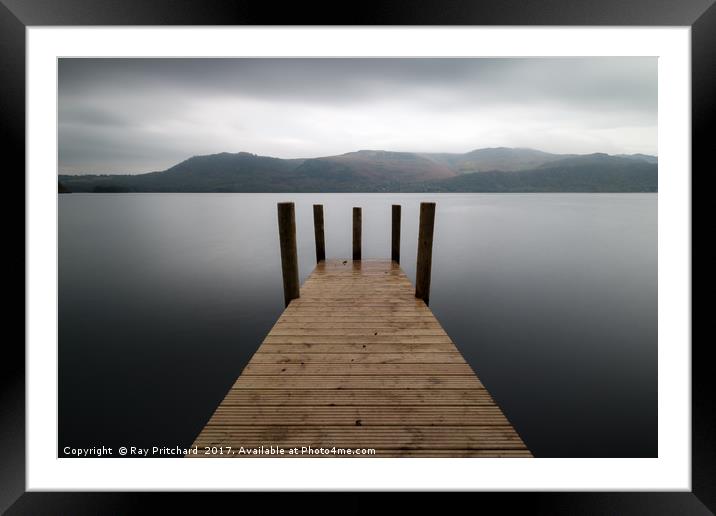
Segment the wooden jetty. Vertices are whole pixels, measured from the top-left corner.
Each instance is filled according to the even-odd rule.
[[[286,308],[195,441],[199,453],[193,457],[532,457],[528,449],[428,307],[433,227],[435,204],[421,204],[417,283],[415,289],[399,265],[400,207],[393,206],[392,260],[363,260],[361,256],[360,207],[353,210],[353,256],[358,259],[325,259],[322,206],[314,206],[317,266],[298,292],[294,209],[292,203],[279,204],[279,223]]]

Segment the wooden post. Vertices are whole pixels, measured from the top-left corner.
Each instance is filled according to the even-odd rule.
[[[400,263],[400,243],[401,221],[401,205],[392,205],[392,227],[391,238],[392,242],[391,249],[391,259],[397,263]]]
[[[429,304],[429,297],[431,274],[432,247],[434,227],[435,203],[421,203],[420,212],[418,244],[416,278],[416,286],[415,297],[423,299],[426,304]]]
[[[323,205],[313,205],[314,233],[315,237],[316,259],[317,263],[325,260],[325,250],[324,227]]]
[[[297,253],[295,215],[294,203],[278,203],[278,221],[282,269],[285,305],[287,307],[292,300],[300,297]]]
[[[362,227],[361,229],[362,221],[362,211],[360,207],[353,207],[353,260],[361,260],[361,253]]]

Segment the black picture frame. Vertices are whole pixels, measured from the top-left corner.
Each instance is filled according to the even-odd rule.
[[[25,144],[25,31],[28,26],[107,25],[512,25],[691,26],[692,53],[692,186],[695,169],[701,177],[708,175],[707,160],[712,146],[709,131],[716,109],[716,7],[713,0],[601,0],[566,0],[420,1],[360,2],[351,7],[342,3],[308,5],[301,3],[275,5],[269,2],[197,0],[0,0],[0,135],[3,148],[4,182],[15,194],[22,189],[25,200]],[[203,514],[215,504],[234,503],[239,496],[243,507],[250,507],[256,495],[244,493],[25,493],[25,359],[24,338],[4,338],[0,394],[0,451],[0,508],[10,514],[125,514],[149,511],[151,505],[160,504],[164,512],[173,504],[184,510],[199,509]],[[716,430],[712,392],[716,392],[708,356],[709,342],[692,338],[692,492],[588,493],[470,493],[469,505],[499,506],[501,511],[521,510],[533,514],[712,514],[716,509]],[[261,502],[269,513],[305,506],[315,512],[336,511],[336,506],[319,493],[303,493],[290,498],[273,496]],[[341,501],[341,513],[357,513],[372,509],[378,502],[374,493],[351,493]],[[11,302],[5,319],[17,327],[25,317],[20,315],[20,302],[6,295]],[[422,494],[413,494],[408,502],[424,509],[433,508]],[[700,269],[699,290],[708,290],[711,278],[706,268]],[[5,250],[19,269],[20,251],[8,245]],[[18,208],[3,203],[7,221]],[[700,221],[691,203],[694,228]],[[446,510],[443,501],[435,510]]]

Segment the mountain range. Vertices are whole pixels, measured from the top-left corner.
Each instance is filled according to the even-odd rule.
[[[126,174],[60,175],[58,179],[65,189],[75,192],[656,192],[658,160],[655,156],[640,154],[625,155],[591,154],[554,154],[532,149],[499,147],[478,149],[465,153],[428,153],[361,150],[340,155],[305,159],[283,159],[256,155],[246,152],[194,156],[163,171],[140,174]]]

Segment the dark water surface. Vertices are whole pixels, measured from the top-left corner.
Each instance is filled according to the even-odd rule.
[[[363,206],[363,257],[384,259],[390,255],[390,204],[403,204],[402,265],[414,282],[419,201],[437,201],[431,297],[433,311],[536,457],[644,457],[657,455],[657,194],[72,194],[59,197],[59,455],[64,447],[189,446],[283,309],[283,300],[275,203],[288,200],[296,202],[301,282],[310,274],[315,261],[311,204],[324,203],[327,258],[351,257],[351,207]]]

